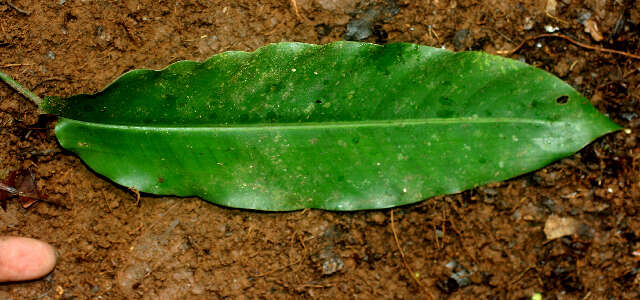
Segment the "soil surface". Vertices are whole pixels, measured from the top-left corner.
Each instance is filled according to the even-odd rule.
[[[639,299],[640,291],[640,239],[640,143],[640,60],[578,47],[562,39],[544,38],[529,42],[510,56],[554,73],[588,97],[596,107],[626,129],[598,139],[578,153],[535,172],[509,180],[391,210],[344,213],[315,210],[280,213],[265,213],[220,207],[196,198],[157,197],[143,194],[138,204],[134,193],[92,172],[74,155],[60,148],[54,136],[55,117],[38,116],[35,106],[6,85],[0,84],[0,179],[17,170],[32,172],[39,192],[48,200],[26,209],[17,201],[10,201],[6,212],[0,211],[0,234],[41,238],[58,248],[59,262],[54,272],[38,281],[0,285],[0,299],[142,299],[291,298],[354,299],[400,298],[405,299],[529,299],[538,292],[546,299]],[[531,1],[471,0],[379,1],[313,0],[155,1],[51,1],[17,0],[0,2],[0,68],[39,95],[68,95],[97,92],[124,72],[137,68],[161,68],[180,59],[202,60],[226,50],[252,50],[269,43],[284,41],[319,43],[348,39],[380,43],[409,42],[456,50],[480,50],[492,53],[512,49],[527,37],[554,31],[591,45],[640,54],[640,2],[632,0],[543,0]],[[560,219],[570,234],[548,241],[544,228]],[[394,238],[392,224],[396,229],[400,251]]]

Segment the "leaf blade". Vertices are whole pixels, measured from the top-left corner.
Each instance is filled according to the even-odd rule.
[[[619,128],[596,110],[584,97],[552,75],[517,62],[481,53],[454,53],[438,49],[408,44],[377,45],[341,42],[322,46],[293,43],[270,45],[251,53],[237,52],[219,54],[202,63],[178,62],[161,71],[130,71],[97,95],[81,95],[66,99],[47,99],[48,109],[63,116],[56,127],[56,133],[62,146],[77,153],[93,169],[120,184],[150,193],[197,196],[222,205],[263,210],[290,210],[310,207],[337,210],[375,209],[411,203],[436,195],[457,192],[479,184],[506,179],[538,168],[578,150],[596,137]],[[555,103],[559,96],[568,96],[568,103]]]

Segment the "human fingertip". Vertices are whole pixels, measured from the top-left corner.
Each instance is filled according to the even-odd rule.
[[[21,237],[0,237],[0,282],[19,281],[33,280],[45,276],[53,270],[57,261],[57,254],[55,249],[50,245],[42,241],[34,239]]]

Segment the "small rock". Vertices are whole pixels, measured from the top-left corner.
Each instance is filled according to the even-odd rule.
[[[324,248],[318,256],[321,268],[322,274],[325,275],[330,275],[335,273],[343,269],[345,264],[341,257],[334,252],[332,248]]]
[[[450,261],[449,261],[445,266],[450,269],[455,269],[458,265],[458,263],[454,260]]]
[[[456,261],[451,259],[445,266],[452,271],[449,277],[445,280],[440,281],[435,284],[442,290],[447,293],[454,291],[460,288],[466,287],[472,283],[470,277],[472,274]]]
[[[598,24],[592,19],[590,19],[585,22],[585,32],[590,34],[593,39],[597,42],[602,41],[604,38],[598,27]]]
[[[471,275],[467,270],[463,269],[459,271],[451,274],[451,278],[455,280],[459,287],[465,287],[471,284],[472,282],[469,277]]]
[[[549,25],[545,25],[544,28],[546,32],[551,33],[552,33],[559,30],[560,29],[556,26]]]
[[[636,112],[626,112],[621,114],[622,118],[626,119],[628,121],[632,121],[639,116],[638,115]]]
[[[545,198],[542,202],[542,203],[544,206],[545,207],[552,212],[555,213],[559,212],[556,204],[551,198],[545,197]]]
[[[365,19],[357,19],[353,20],[347,24],[347,31],[345,37],[346,40],[359,41],[367,38],[373,34],[371,27],[372,25],[370,21]]]
[[[576,234],[581,224],[576,219],[569,217],[565,217],[551,216],[546,220],[544,228],[544,232],[548,240],[551,240],[565,236],[570,235]]]
[[[463,47],[464,46],[464,42],[468,36],[469,34],[469,30],[467,29],[461,29],[456,32],[454,38],[453,43],[456,49],[457,48],[458,49]]]
[[[365,10],[355,10],[350,13],[357,15],[357,19],[352,19],[347,25],[347,30],[345,34],[345,40],[352,40],[356,41],[365,39],[374,35],[380,38],[386,38],[386,31],[375,28],[377,24],[389,20],[394,16],[399,13],[400,9],[396,4],[395,1],[380,1],[380,3],[370,6]],[[358,2],[356,1],[346,1],[349,2]]]
[[[492,196],[496,196],[498,193],[498,191],[492,188],[484,188],[482,189],[487,195]]]
[[[526,18],[525,16],[523,27],[524,30],[529,30],[533,29],[533,28],[535,24],[535,20],[531,17],[527,16]]]
[[[585,25],[587,20],[591,19],[592,13],[588,11],[586,11],[580,14],[579,15],[577,19],[578,23]]]

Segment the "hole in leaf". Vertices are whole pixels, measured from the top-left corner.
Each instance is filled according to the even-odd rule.
[[[322,101],[320,100],[316,100],[315,103],[318,104],[322,104]]]
[[[565,95],[561,96],[556,99],[556,103],[560,104],[564,104],[568,103],[569,99],[569,97]]]

